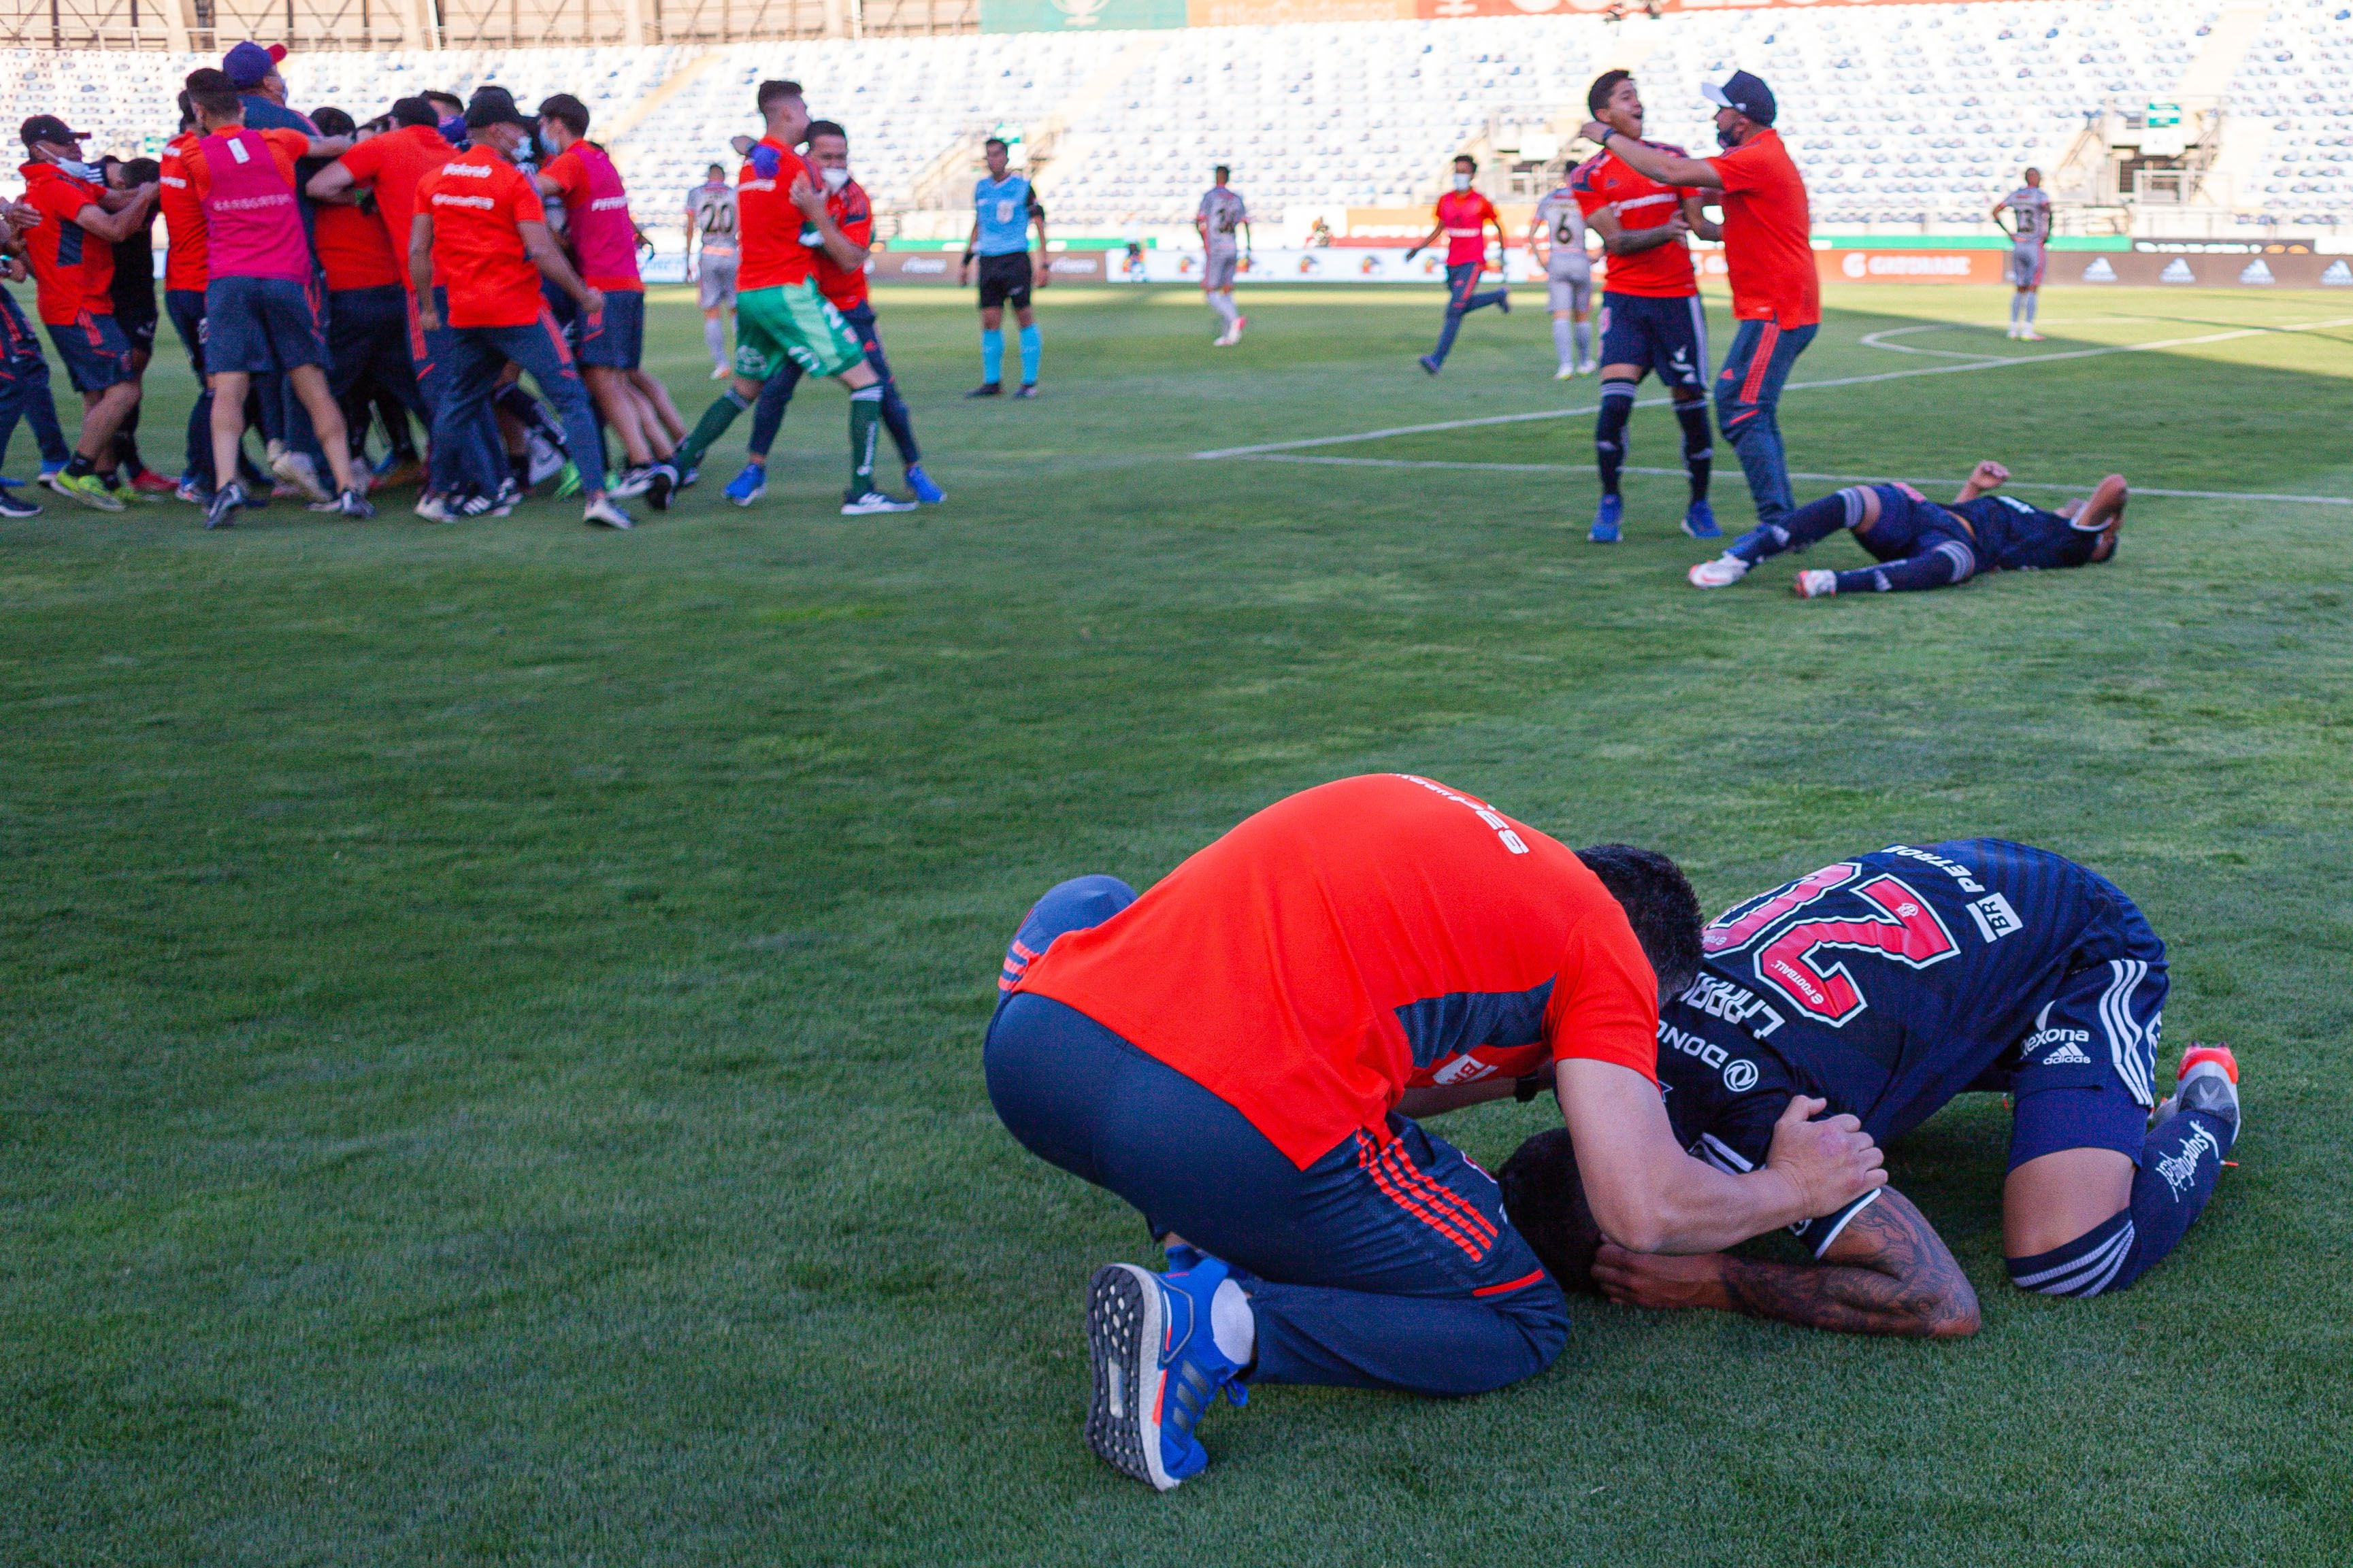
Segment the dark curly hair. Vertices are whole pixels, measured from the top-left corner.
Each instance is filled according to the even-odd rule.
[[[1689,881],[1673,860],[1655,851],[1621,844],[1604,844],[1577,849],[1577,858],[1598,877],[1621,907],[1653,970],[1662,997],[1681,994],[1696,976],[1702,954],[1700,906]]]

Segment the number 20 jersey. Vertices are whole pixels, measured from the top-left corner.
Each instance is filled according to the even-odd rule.
[[[2005,1070],[2068,974],[2122,958],[2163,976],[2163,946],[2131,900],[2103,877],[2056,854],[2008,841],[1972,838],[1921,847],[1900,845],[1836,863],[1736,906],[1705,929],[1704,966],[1696,983],[1661,1011],[1660,1062],[1671,1118],[1686,1142],[1711,1129],[1756,1122],[1760,1135],[1791,1092],[1820,1096],[1883,1142],[1915,1127],[1961,1091],[2006,1088]],[[1778,1089],[1771,1104],[1736,1104]]]

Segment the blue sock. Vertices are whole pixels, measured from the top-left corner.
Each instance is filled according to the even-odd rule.
[[[996,385],[1001,382],[1004,353],[1004,340],[1001,329],[992,330],[985,329],[981,334],[984,383]]]
[[[1041,354],[1041,339],[1039,328],[1034,323],[1019,329],[1018,339],[1022,369],[1022,381],[1025,385],[1037,383]]]
[[[2186,1110],[2151,1132],[2143,1147],[2128,1207],[2074,1240],[2043,1254],[2006,1260],[2012,1281],[2021,1288],[2048,1294],[2086,1297],[2125,1288],[2163,1258],[2181,1238],[2209,1200],[2236,1130],[2229,1120],[2208,1111]]]

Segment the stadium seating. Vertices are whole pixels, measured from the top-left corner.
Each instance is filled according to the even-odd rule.
[[[1729,10],[1613,24],[1591,15],[1025,35],[1018,43],[971,36],[741,45],[712,52],[662,47],[303,56],[287,67],[298,107],[332,101],[365,114],[406,89],[503,82],[526,100],[560,88],[583,96],[602,124],[622,130],[616,158],[636,190],[683,191],[736,132],[754,130],[751,89],[764,76],[794,75],[808,86],[813,108],[849,125],[860,175],[884,208],[904,205],[926,168],[982,132],[1014,125],[1053,149],[1040,184],[1060,221],[1087,225],[1185,222],[1212,163],[1225,162],[1263,217],[1300,205],[1396,205],[1427,194],[1449,154],[1499,123],[1537,127],[1576,111],[1590,76],[1612,63],[1638,68],[1656,136],[1700,149],[1713,142],[1697,84],[1744,66],[1773,83],[1821,226],[1976,223],[2026,163],[2055,163],[2092,114],[2170,100],[2227,0],[1989,0],[1973,4]],[[2257,138],[2235,201],[2290,226],[2353,226],[2353,32],[2348,0],[2278,0],[2225,79],[2234,136]],[[194,59],[156,54],[0,55],[0,113],[64,112],[109,145],[153,148],[170,129],[172,91]],[[640,201],[643,216],[667,222],[670,204]]]

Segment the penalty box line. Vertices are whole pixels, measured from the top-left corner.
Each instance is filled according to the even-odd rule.
[[[1590,465],[1514,463],[1334,457],[1283,453],[1250,453],[1252,460],[1323,466],[1524,473],[1590,473]],[[2134,496],[2292,503],[2353,507],[2353,497],[2151,488],[2134,485],[2129,492]],[[1791,479],[1845,484],[1908,484],[1915,487],[1952,483],[1950,476],[1928,479],[1851,474],[1791,472]],[[2001,489],[2088,493],[2094,485],[2012,480],[2007,481]],[[1684,478],[1685,469],[1626,466],[1621,472],[1661,477]]]
[[[2250,328],[2133,344],[2113,345],[1954,364],[1938,364],[1784,385],[1785,392],[1831,389],[1927,376],[1954,374],[2213,343],[2270,334],[2316,331],[2353,324],[2353,316],[2284,326]],[[1190,455],[1196,459],[1249,458],[1423,434],[1573,417],[1599,413],[1597,405],[1473,417],[1363,432],[1198,451]],[[1657,407],[1671,405],[1672,397],[1658,396],[1637,401],[1636,407]]]

